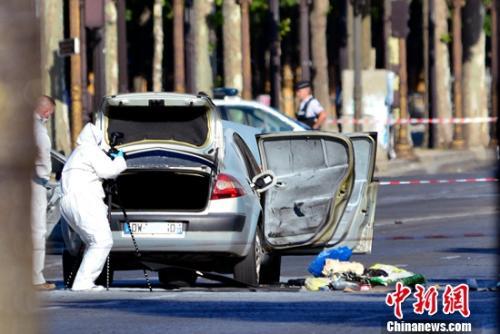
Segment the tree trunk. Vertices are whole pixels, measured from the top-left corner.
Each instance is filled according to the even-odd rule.
[[[185,85],[185,81],[184,40],[184,0],[173,0],[174,24],[174,89],[176,92],[183,93],[186,91]]]
[[[367,14],[362,15],[362,70],[373,69],[375,68],[375,61],[372,56],[373,55],[372,51],[372,47],[371,40],[372,42],[371,31],[371,17],[370,12],[371,11],[367,10]]]
[[[294,86],[292,66],[288,63],[283,64],[283,83],[282,96],[283,101],[282,103],[283,107],[282,112],[294,119],[296,110],[295,105]]]
[[[47,0],[40,3],[41,7],[41,77],[42,93],[51,96],[57,101],[55,113],[52,119],[52,129],[49,133],[53,134],[52,141],[54,149],[69,154],[71,150],[71,142],[70,125],[68,111],[68,107],[64,100],[64,95],[66,91],[65,76],[65,68],[63,59],[57,55],[58,45],[59,41],[64,39],[63,18],[63,3],[58,0]]]
[[[248,3],[252,0],[243,0],[240,2],[241,8],[241,34],[242,44],[241,48],[242,52],[242,64],[243,86],[242,97],[245,99],[252,99],[252,77],[251,66],[250,27],[250,17],[249,19],[250,4]]]
[[[118,52],[118,38],[117,15],[117,10],[115,2],[111,0],[107,0],[105,6],[105,57],[104,61],[105,69],[105,95],[113,95],[118,93],[119,87],[119,75]]]
[[[270,35],[271,33],[270,67],[272,87],[271,88],[271,105],[275,108],[282,110],[281,87],[282,83],[281,68],[281,39],[279,31],[280,19],[280,15],[279,0],[269,0],[270,6],[269,4],[272,19],[271,20]]]
[[[462,17],[463,27],[462,31],[463,39],[463,57],[464,61],[463,68],[462,95],[463,93],[463,109],[465,117],[487,117],[487,105],[486,94],[487,90],[485,78],[485,34],[483,28],[485,13],[485,9],[481,0],[468,0],[462,11]],[[465,131],[465,139],[467,146],[472,147],[487,145],[489,141],[488,123],[466,124]]]
[[[316,0],[313,4],[313,8],[311,14],[311,30],[312,60],[314,77],[313,82],[314,90],[314,94],[324,108],[328,115],[332,117],[330,110],[329,83],[328,74],[328,62],[326,46],[327,44],[326,37],[327,17],[329,6],[329,0]]]
[[[37,325],[38,305],[31,283],[31,254],[32,250],[30,224],[30,187],[34,161],[35,147],[33,137],[33,117],[34,103],[40,93],[40,25],[35,13],[35,3],[30,0],[1,0],[0,5],[0,31],[2,31],[2,50],[0,54],[0,129],[0,205],[2,233],[0,233],[0,267],[2,271],[0,278],[0,333],[36,333],[40,330]]]
[[[118,50],[118,56],[119,78],[119,90],[121,93],[125,93],[129,91],[128,72],[128,63],[127,42],[126,13],[126,0],[116,0],[117,10],[117,28]]]
[[[224,18],[223,29],[223,53],[224,75],[224,82],[226,87],[230,87],[238,89],[241,93],[243,87],[242,70],[242,53],[241,48],[242,44],[241,39],[241,14],[240,7],[235,0],[224,0],[222,9]]]
[[[354,28],[353,30],[354,24],[354,10],[353,5],[351,1],[347,0],[346,3],[347,8],[346,13],[347,18],[346,19],[346,37],[347,41],[346,46],[346,69],[353,69],[354,67]]]
[[[162,88],[163,66],[162,67],[163,59],[163,46],[164,42],[163,23],[162,11],[163,7],[163,0],[155,0],[153,7],[153,30],[154,46],[153,69],[153,92],[161,92]]]
[[[309,46],[310,42],[309,23],[309,0],[300,0],[299,5],[300,17],[299,22],[300,32],[299,36],[300,44],[300,57],[301,79],[304,80],[311,80],[310,62],[311,64],[310,55],[310,50]]]
[[[83,126],[82,80],[82,70],[81,53],[75,53],[70,57],[71,75],[70,74],[71,82],[71,129],[72,145],[76,147],[76,142],[79,134]],[[77,0],[70,0],[69,2],[70,28],[70,38],[74,39],[81,40],[81,21],[80,2]]]
[[[448,9],[446,2],[439,0],[433,0],[431,10],[431,20],[433,21],[434,29],[433,39],[435,59],[432,73],[433,89],[433,106],[434,116],[440,118],[448,118],[452,117],[451,95],[451,83],[450,64],[448,46],[441,38],[449,34],[447,20],[441,19],[447,15]],[[453,133],[451,124],[439,124],[434,126],[434,147],[440,147],[444,148],[449,146],[452,140]]]
[[[389,41],[391,34],[391,4],[392,0],[384,0],[384,43],[385,47],[384,58],[385,69],[390,70],[391,65],[389,47]]]
[[[207,16],[212,12],[213,4],[213,0],[194,0],[193,3],[194,19],[192,23],[193,35],[193,46],[194,68],[194,83],[195,93],[202,91],[209,94],[212,90],[213,84],[213,78],[210,60],[209,37],[209,28],[207,22]]]

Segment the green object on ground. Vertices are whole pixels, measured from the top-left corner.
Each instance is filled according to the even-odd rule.
[[[415,274],[415,275],[405,278],[401,279],[402,284],[406,286],[413,286],[417,284],[424,284],[426,281],[424,276],[420,274]]]

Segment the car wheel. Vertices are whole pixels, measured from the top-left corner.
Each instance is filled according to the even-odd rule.
[[[234,266],[234,279],[244,283],[251,285],[258,285],[260,276],[261,266],[262,261],[264,256],[264,251],[262,245],[262,235],[259,228],[255,234],[254,240],[251,248],[249,254]]]
[[[178,268],[169,268],[167,269],[163,269],[158,272],[158,277],[160,282],[164,288],[168,289],[172,289],[192,286],[196,283],[197,276],[195,273],[189,270],[185,270]]]
[[[66,287],[71,288],[73,284],[76,274],[79,268],[80,264],[82,260],[82,255],[73,256],[68,250],[64,250],[62,256],[63,271],[63,275],[64,283]],[[94,284],[99,285],[106,286],[106,280],[107,282],[106,273],[106,264],[104,268]],[[114,275],[114,270],[110,267],[109,276],[109,284],[111,285],[113,281]]]
[[[276,284],[280,282],[281,257],[280,255],[272,254],[266,254],[263,261],[261,265],[260,276],[260,284]]]

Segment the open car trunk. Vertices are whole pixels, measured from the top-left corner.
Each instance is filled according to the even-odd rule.
[[[167,106],[159,104],[153,105],[146,106],[107,106],[105,113],[106,118],[107,140],[109,143],[113,133],[120,133],[122,137],[117,144],[125,144],[146,141],[171,141],[191,145],[197,147],[202,147],[208,142],[210,133],[208,117],[207,113],[208,109],[204,106]]]
[[[178,170],[145,169],[135,170],[131,169],[124,172],[116,179],[118,197],[112,201],[116,204],[121,204],[126,210],[149,211],[203,211],[207,205],[210,193],[210,174]]]

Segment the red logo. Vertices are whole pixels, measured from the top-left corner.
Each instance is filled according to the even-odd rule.
[[[414,313],[419,314],[423,314],[426,310],[429,315],[433,315],[437,313],[437,306],[438,294],[437,287],[433,286],[426,290],[421,284],[415,284],[416,291],[413,295],[417,300],[413,305]]]
[[[444,314],[451,314],[458,312],[465,318],[470,317],[469,298],[469,286],[465,284],[461,284],[455,287],[447,284],[443,296],[442,305]],[[415,314],[422,314],[426,311],[431,316],[437,313],[438,309],[438,291],[435,286],[431,286],[426,290],[424,286],[416,283],[413,295],[417,300],[413,304],[413,310]],[[411,294],[411,289],[405,286],[400,282],[396,282],[395,291],[387,294],[385,301],[386,305],[394,307],[394,316],[399,319],[403,319],[402,304]]]
[[[465,284],[460,284],[459,286],[453,287],[447,284],[444,292],[442,304],[443,304],[443,313],[447,314],[451,314],[457,311],[460,312],[463,317],[470,317],[469,300],[469,286]]]
[[[411,293],[411,289],[408,287],[403,286],[402,282],[397,282],[396,285],[396,291],[387,295],[385,301],[388,306],[394,306],[394,314],[398,319],[402,319],[403,315],[401,305]]]

